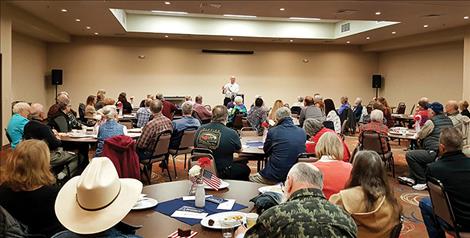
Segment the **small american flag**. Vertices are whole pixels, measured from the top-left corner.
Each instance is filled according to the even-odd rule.
[[[204,170],[203,173],[203,180],[205,184],[206,184],[215,190],[219,190],[218,189],[221,184],[221,180],[211,172],[207,170]]]

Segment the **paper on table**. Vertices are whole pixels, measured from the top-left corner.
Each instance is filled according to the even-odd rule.
[[[220,204],[219,205],[217,208],[217,209],[222,210],[231,210],[235,203],[235,199],[227,199],[227,201]]]
[[[189,200],[195,200],[195,196],[184,196],[183,195],[182,200],[186,201]],[[213,196],[211,195],[205,195],[205,198]]]
[[[197,219],[201,219],[205,218],[208,214],[209,213],[199,213],[184,211],[180,211],[176,210],[171,216],[172,217],[186,218]]]

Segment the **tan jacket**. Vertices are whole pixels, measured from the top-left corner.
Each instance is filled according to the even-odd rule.
[[[369,212],[366,211],[365,204],[365,195],[361,187],[357,186],[352,188],[346,189],[341,191],[337,194],[332,195],[328,201],[341,207],[352,216],[356,223],[358,228],[357,237],[362,238],[389,238],[392,228],[399,223],[399,214],[393,208],[391,204],[387,202],[383,195],[374,205],[375,209]]]

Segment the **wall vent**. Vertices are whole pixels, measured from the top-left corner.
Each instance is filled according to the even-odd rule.
[[[341,32],[346,32],[350,30],[350,23],[344,23],[346,24],[342,24],[341,27]]]

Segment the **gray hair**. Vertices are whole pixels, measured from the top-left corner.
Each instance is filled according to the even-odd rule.
[[[300,96],[297,97],[298,102],[302,102],[301,103],[304,101],[304,97]]]
[[[70,100],[68,94],[62,93],[57,96],[57,101],[58,103],[67,105],[70,104]]]
[[[459,129],[458,129],[454,127],[449,127],[451,128],[443,128],[440,134],[440,144],[444,144],[446,151],[450,152],[462,150],[463,144],[463,136]]]
[[[116,106],[112,105],[107,105],[105,106],[99,110],[99,113],[103,115],[103,117],[109,120],[110,119],[115,119],[117,115],[117,110]]]
[[[324,126],[323,125],[319,120],[312,118],[308,118],[304,121],[303,126],[303,128],[308,136],[311,137],[318,133]]]
[[[370,117],[371,121],[374,121],[383,122],[383,120],[384,116],[382,111],[377,109],[376,109],[371,112]]]
[[[40,114],[44,112],[44,106],[38,103],[33,103],[32,105],[31,103],[30,109],[31,113],[30,113],[29,117],[33,119],[42,119]]]
[[[224,123],[227,121],[228,113],[227,109],[225,106],[221,105],[218,105],[214,107],[212,111],[212,117],[211,121],[214,122]]]
[[[163,104],[161,100],[157,99],[153,100],[151,101],[153,102],[151,102],[149,107],[151,112],[153,113],[157,113],[161,112],[163,108]]]
[[[296,163],[290,170],[288,174],[288,176],[292,178],[294,182],[301,182],[310,184],[319,187],[319,189],[323,189],[323,176],[321,172],[317,167],[310,163],[305,163],[301,162],[303,163]]]
[[[234,98],[234,102],[237,103],[243,103],[243,98],[241,96],[237,96]]]
[[[13,107],[13,113],[18,113],[19,115],[19,113],[27,111],[28,113],[30,110],[30,105],[28,103],[24,102],[20,102],[16,103]]]
[[[193,110],[193,106],[192,102],[188,101],[187,101],[183,103],[182,106],[181,105],[183,115],[191,115]]]
[[[277,121],[279,121],[285,118],[291,117],[291,113],[289,108],[285,107],[280,107],[276,112],[276,117]]]

